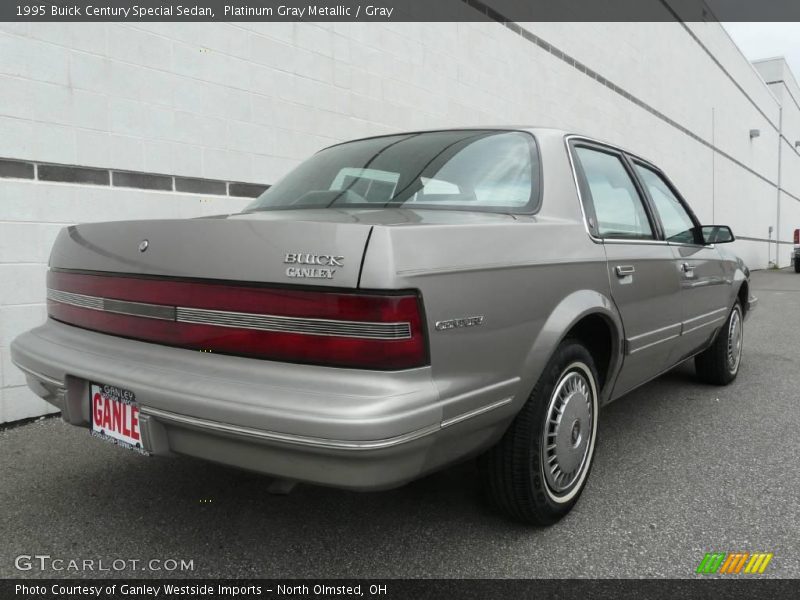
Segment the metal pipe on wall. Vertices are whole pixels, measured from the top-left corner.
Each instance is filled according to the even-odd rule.
[[[780,218],[781,214],[782,164],[783,121],[783,107],[779,105],[778,143],[778,161],[777,184],[777,197],[776,220],[775,262],[777,268],[780,268],[780,245],[781,229]]]

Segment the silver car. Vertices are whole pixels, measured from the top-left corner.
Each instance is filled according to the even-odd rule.
[[[754,307],[747,266],[720,245],[735,239],[726,226],[702,226],[668,178],[653,163],[611,145],[548,128],[478,128],[393,134],[343,143],[320,151],[265,192],[242,213],[209,218],[83,224],[62,229],[53,247],[47,284],[48,322],[16,338],[11,347],[13,361],[25,372],[31,389],[61,410],[64,420],[110,442],[150,455],[182,454],[271,475],[284,484],[298,481],[359,490],[389,489],[466,458],[479,455],[489,494],[498,507],[518,520],[550,525],[571,510],[584,487],[595,455],[599,408],[693,356],[699,378],[719,386],[733,381],[741,365],[744,318]]]

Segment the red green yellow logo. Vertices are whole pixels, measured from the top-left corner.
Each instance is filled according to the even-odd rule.
[[[773,557],[773,553],[755,552],[757,553],[741,552],[732,552],[728,553],[720,552],[706,554],[695,571],[699,574],[763,574]]]

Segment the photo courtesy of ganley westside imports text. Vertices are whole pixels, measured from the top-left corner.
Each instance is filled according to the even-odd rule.
[[[68,583],[63,581],[58,583],[34,584],[15,583],[13,592],[15,597],[60,598],[81,598],[85,597],[106,598],[162,598],[189,597],[228,598],[277,596],[306,597],[380,597],[389,595],[389,584],[372,583],[368,584],[355,583],[343,585],[319,583],[264,583],[254,584],[246,582],[229,584],[220,582],[210,583],[144,583],[140,582],[84,584]]]

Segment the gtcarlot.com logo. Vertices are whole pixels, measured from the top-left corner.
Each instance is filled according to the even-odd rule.
[[[755,552],[756,553],[742,552],[716,552],[714,553],[706,553],[696,570],[697,574],[763,574],[773,557],[773,553]]]
[[[20,555],[15,558],[14,567],[19,571],[27,571],[36,570],[44,572],[50,571],[59,572],[63,571],[74,572],[109,572],[132,571],[156,571],[161,572],[194,571],[194,560],[164,558],[144,559],[129,559],[125,558],[103,559],[65,558],[54,557],[40,554],[41,555]]]

